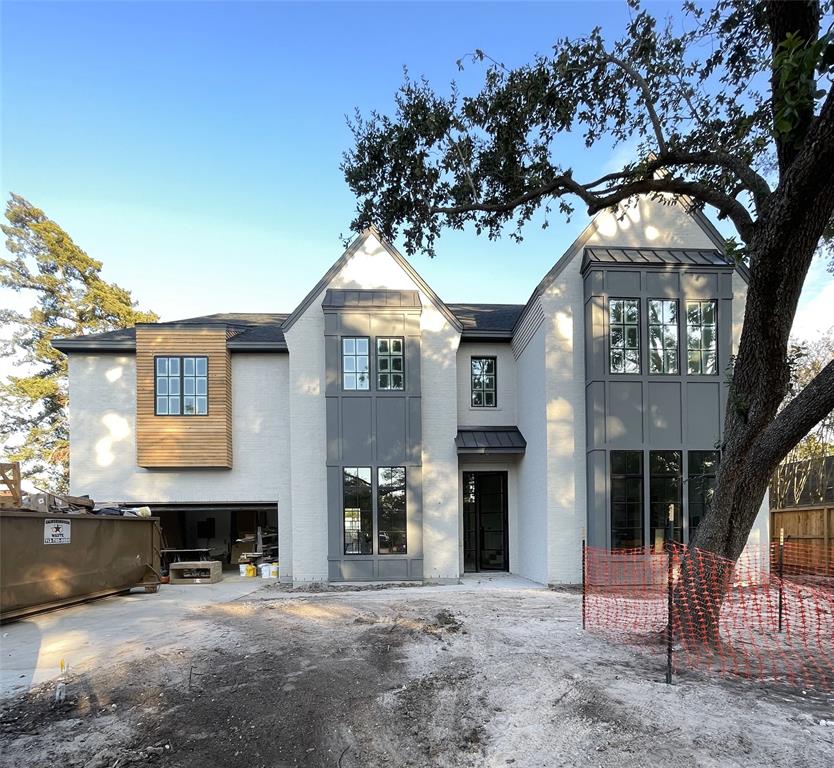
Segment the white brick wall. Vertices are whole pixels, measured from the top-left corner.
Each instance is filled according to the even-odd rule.
[[[580,273],[581,258],[574,258],[561,273],[542,298],[545,315],[546,345],[546,397],[548,498],[548,563],[547,582],[552,583],[576,583],[581,580],[581,532],[586,523],[584,316],[583,282]]]
[[[135,438],[136,379],[134,357],[109,353],[77,354],[69,355],[70,471],[71,492],[77,495],[90,494],[95,500],[121,502],[218,502],[251,501],[264,502],[289,501],[289,447],[286,437],[289,431],[287,406],[288,356],[280,354],[232,354],[232,421],[233,469],[146,469],[137,466]]]
[[[423,470],[423,522],[424,578],[433,580],[457,578],[460,574],[459,558],[460,530],[458,511],[458,460],[455,443],[457,428],[457,354],[460,335],[433,305],[427,305],[425,300],[421,317],[422,355],[421,375],[423,438],[422,454]]]
[[[547,512],[547,434],[545,412],[545,386],[546,382],[545,361],[545,327],[541,324],[531,337],[517,361],[518,425],[527,442],[526,452],[519,463],[517,473],[517,486],[518,506],[516,530],[518,559],[516,572],[525,577],[544,584],[548,577],[548,538],[549,522]]]
[[[458,424],[466,426],[506,426],[516,424],[516,365],[510,343],[500,343],[468,342],[462,339],[457,356],[457,412]],[[495,356],[497,360],[497,408],[471,407],[471,358],[479,356]]]
[[[326,406],[324,393],[325,371],[324,342],[324,317],[321,309],[322,293],[285,334],[289,352],[289,408],[292,439],[292,449],[290,457],[292,509],[292,571],[284,575],[284,581],[291,575],[293,582],[327,580],[327,497],[326,474]]]

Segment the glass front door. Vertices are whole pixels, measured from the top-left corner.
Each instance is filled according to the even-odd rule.
[[[507,472],[465,472],[463,476],[464,548],[464,572],[471,572],[495,570],[502,571],[508,570],[507,521],[508,516],[507,495]]]

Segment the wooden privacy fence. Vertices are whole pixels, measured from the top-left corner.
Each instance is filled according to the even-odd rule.
[[[818,506],[789,507],[771,510],[771,541],[778,543],[782,531],[786,541],[793,545],[799,545],[807,554],[808,567],[816,567],[821,575],[834,576],[834,504],[822,504]]]

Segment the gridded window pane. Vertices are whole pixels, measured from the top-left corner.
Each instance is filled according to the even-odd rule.
[[[344,554],[373,554],[372,488],[370,467],[344,467],[343,472],[343,509],[344,531]]]
[[[404,358],[403,354],[404,343],[402,338],[377,338],[377,389],[382,390],[404,390]]]
[[[369,390],[369,341],[367,337],[342,338],[342,361],[343,389],[348,390]]]
[[[609,299],[609,368],[611,373],[622,373],[635,374],[640,373],[639,305],[639,299]]]
[[[377,501],[378,529],[378,554],[407,554],[406,477],[406,470],[402,467],[379,467],[378,472]]]
[[[717,302],[713,300],[706,301],[686,301],[687,350],[688,374],[716,375],[717,371]]]
[[[679,373],[678,364],[678,300],[649,300],[648,304],[649,364],[649,372],[653,374],[675,374]]]
[[[207,415],[208,357],[158,357],[155,364],[156,376],[155,387],[157,415]],[[195,393],[201,395],[201,405],[198,407],[194,397]]]
[[[700,523],[711,508],[715,490],[717,472],[720,456],[719,451],[690,451],[688,455],[688,485],[689,541],[691,542]]]
[[[680,451],[651,451],[650,456],[650,504],[651,544],[653,551],[662,552],[669,506],[673,506],[673,520],[672,533],[673,541],[683,542],[682,517],[682,456]]]
[[[612,451],[610,455],[611,465],[611,543],[612,549],[643,547],[643,451]]]
[[[471,403],[473,407],[497,407],[497,360],[493,357],[472,357],[471,362]]]

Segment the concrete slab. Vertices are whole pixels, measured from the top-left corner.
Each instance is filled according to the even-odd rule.
[[[274,580],[241,577],[230,573],[219,584],[161,585],[159,592],[152,594],[136,589],[127,595],[115,596],[42,614],[0,627],[0,699],[18,693],[60,675],[61,660],[71,666],[87,664],[98,658],[113,660],[183,640],[202,633],[202,622],[184,620],[199,617],[199,609],[204,605],[230,602],[252,594]]]

